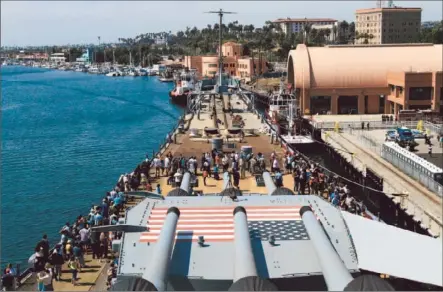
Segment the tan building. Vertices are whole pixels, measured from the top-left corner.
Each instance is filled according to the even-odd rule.
[[[248,56],[243,56],[243,49],[241,44],[232,42],[228,42],[222,45],[222,49],[224,72],[238,79],[243,79],[248,82],[254,74],[254,63],[255,65],[255,71],[257,74],[261,71],[263,73],[267,72],[266,59],[262,57],[260,61],[257,57],[253,59]],[[186,67],[196,69],[202,77],[206,76],[211,77],[218,73],[219,67],[217,55],[211,55],[209,56],[185,56],[183,64]]]
[[[406,8],[394,7],[392,8],[384,8],[362,9],[356,11],[356,22],[355,20],[356,35],[362,35],[366,34],[372,36],[368,38],[363,37],[355,41],[358,45],[366,42],[370,44],[412,43],[416,42],[420,33],[422,8]]]
[[[352,113],[365,114],[395,114],[402,109],[430,109],[443,113],[442,89],[443,45],[423,44],[369,45],[352,45],[317,47],[310,47],[300,44],[296,49],[290,51],[288,59],[288,82],[292,84],[300,101],[300,108],[306,114],[348,114]]]

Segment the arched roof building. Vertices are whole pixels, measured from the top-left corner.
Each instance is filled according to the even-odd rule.
[[[419,44],[374,45],[311,47],[301,44],[294,50],[290,51],[288,61],[288,80],[300,95],[301,107],[304,112],[317,113],[322,109],[334,113],[349,113],[348,109],[356,113],[390,113],[403,109],[414,108],[418,109],[431,108],[438,111],[440,107],[442,81],[443,45]],[[346,104],[340,109],[339,98]],[[321,100],[322,105],[317,103]]]

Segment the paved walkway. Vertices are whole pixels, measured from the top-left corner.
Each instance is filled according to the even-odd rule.
[[[442,234],[442,198],[428,190],[418,182],[406,175],[389,163],[384,160],[378,155],[367,148],[358,145],[358,142],[355,137],[348,133],[337,133],[330,131],[327,139],[325,134],[322,134],[324,139],[334,147],[342,149],[355,154],[354,158],[351,163],[361,170],[366,165],[383,178],[386,185],[383,190],[388,193],[402,193],[406,191],[409,194],[407,200],[404,200],[404,207],[427,227],[436,235]],[[348,160],[351,161],[350,154],[340,152],[344,157],[348,156]],[[400,198],[396,197],[395,200],[400,202]]]

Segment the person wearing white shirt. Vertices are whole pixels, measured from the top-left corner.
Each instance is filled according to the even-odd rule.
[[[178,170],[174,175],[176,185],[179,186],[181,182],[182,176],[182,175]]]
[[[168,156],[166,156],[164,160],[164,166],[167,171],[168,172],[169,172],[170,164],[170,160]]]
[[[278,170],[279,168],[279,166],[277,158],[274,158],[272,165],[272,170],[270,171],[274,172]]]
[[[155,168],[155,176],[158,177],[160,176],[161,162],[161,161],[158,157],[155,157],[152,164]]]

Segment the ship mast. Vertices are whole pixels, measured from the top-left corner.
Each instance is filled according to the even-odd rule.
[[[222,84],[223,60],[222,51],[222,24],[223,15],[226,14],[237,14],[234,12],[230,12],[224,11],[221,9],[218,11],[210,11],[206,13],[210,13],[217,14],[219,15],[219,89],[221,88]]]

